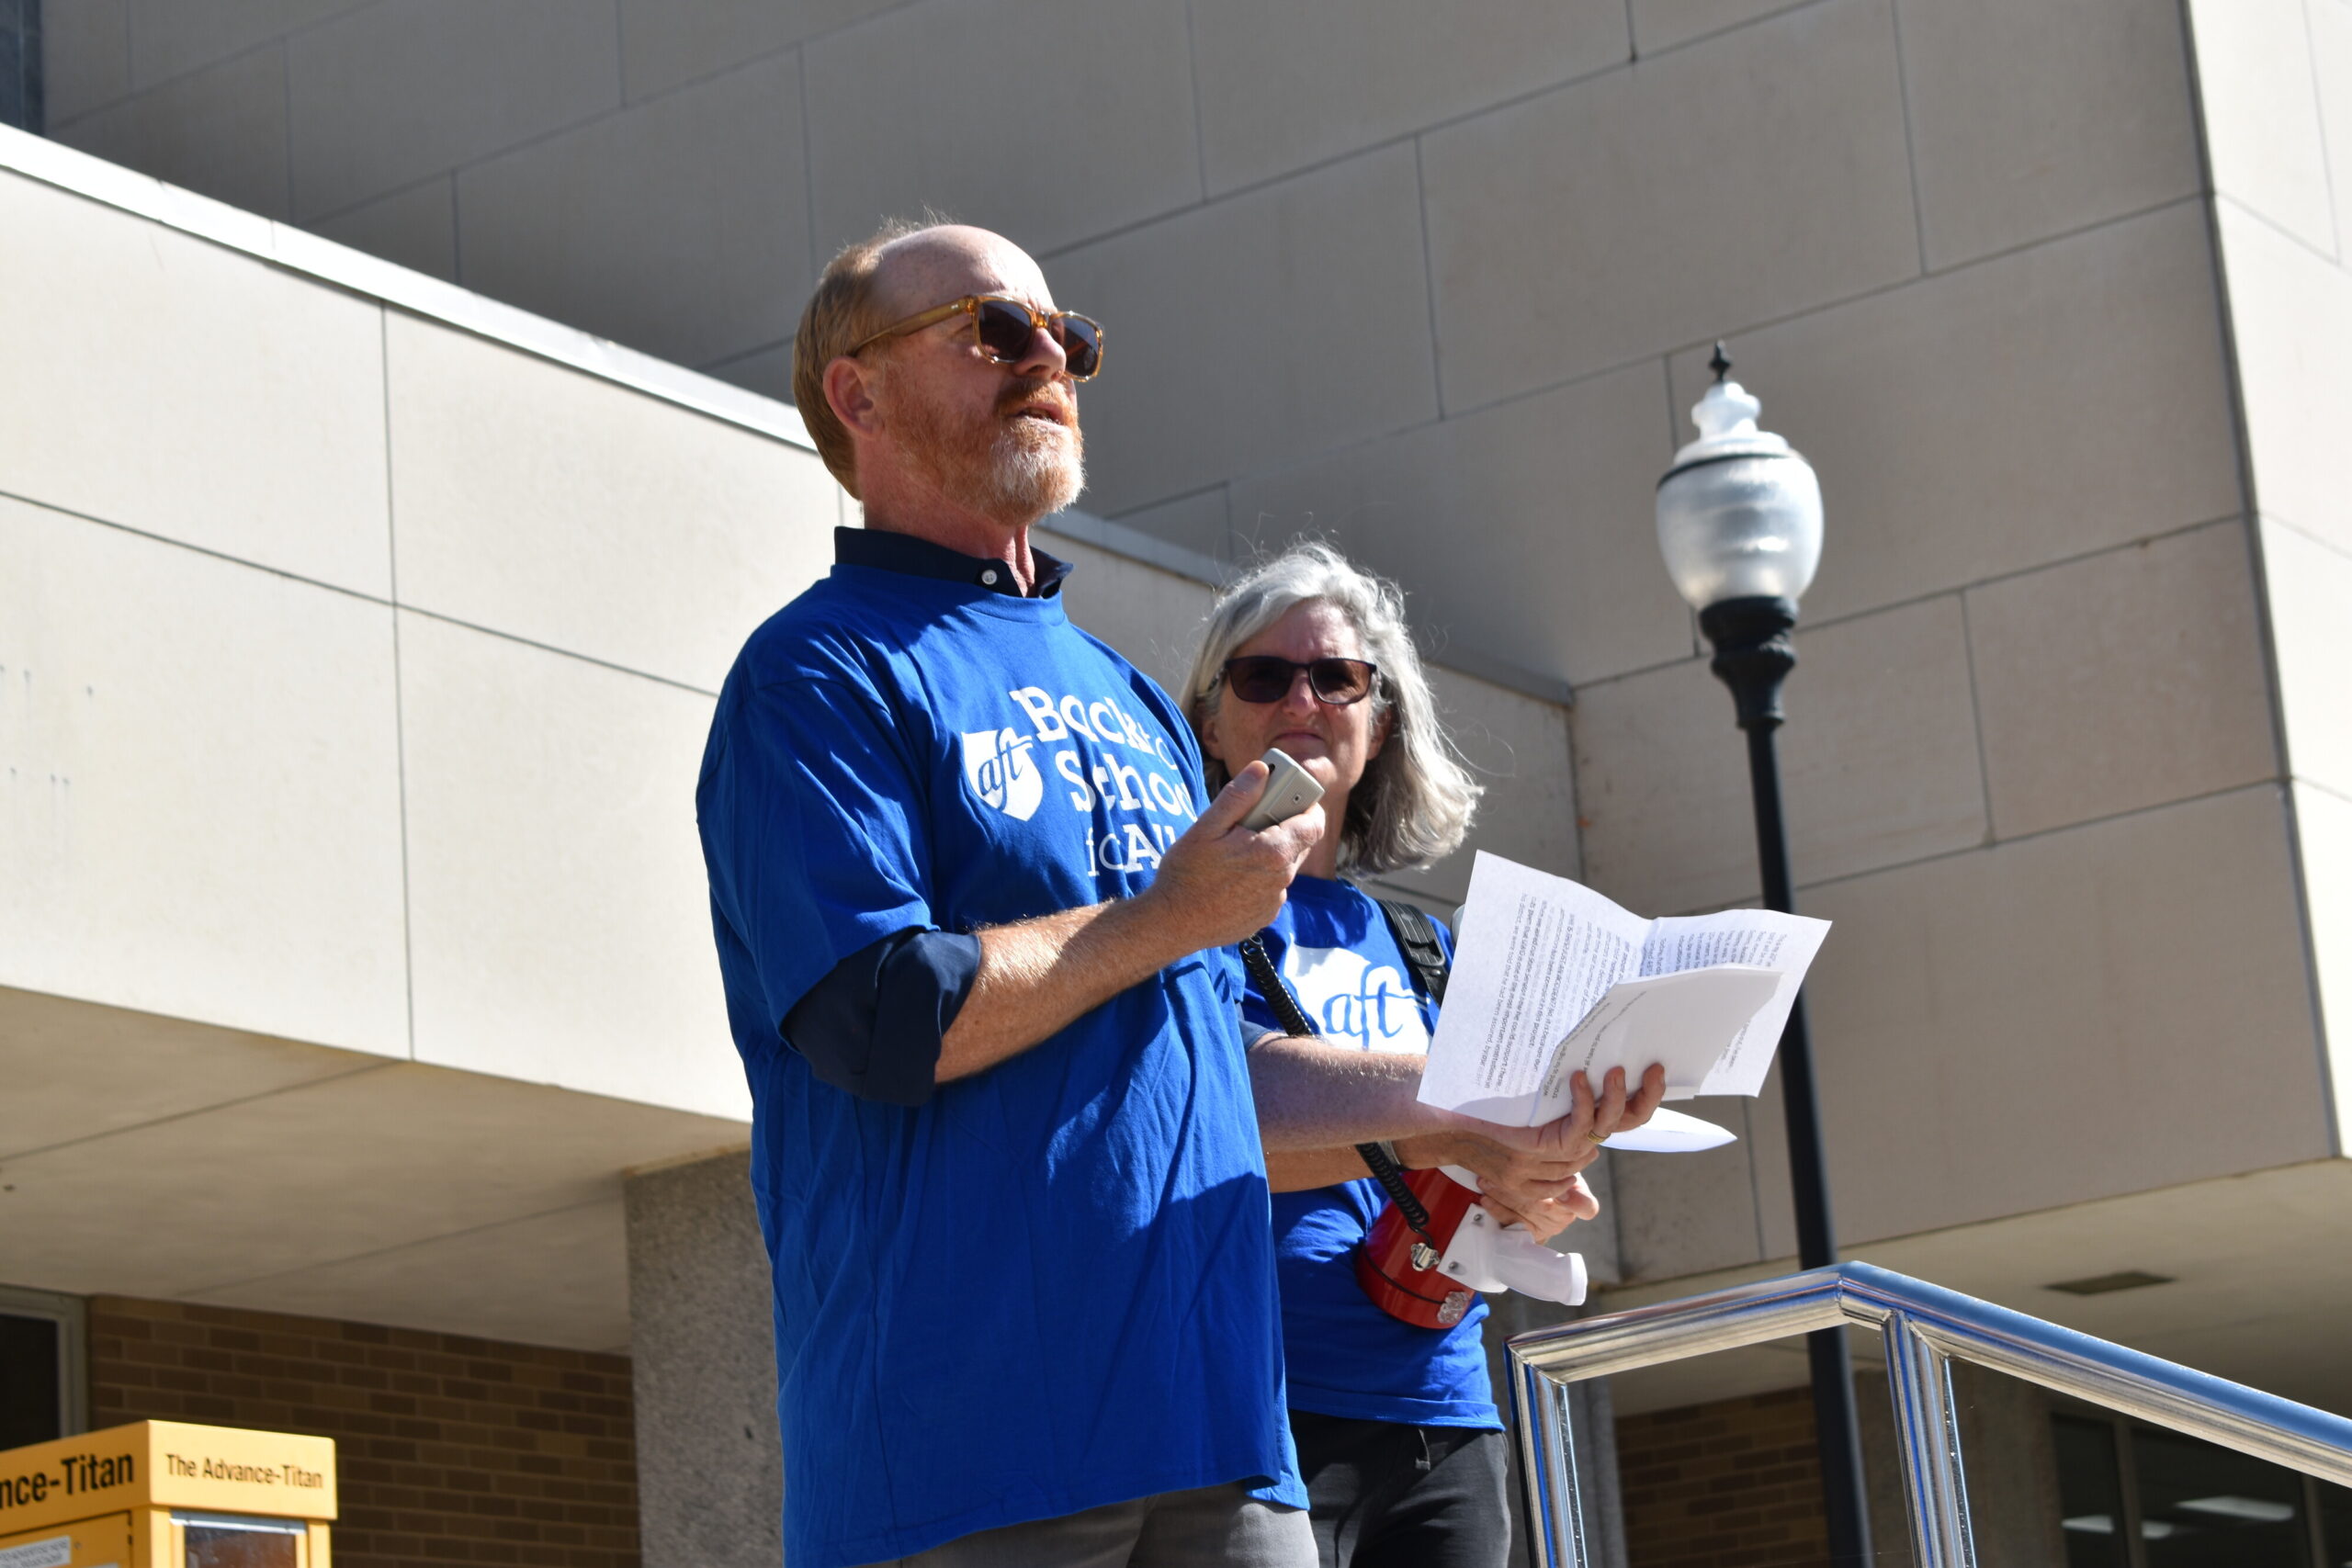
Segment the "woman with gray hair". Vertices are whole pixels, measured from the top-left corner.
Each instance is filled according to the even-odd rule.
[[[1326,543],[1301,542],[1239,576],[1225,589],[1211,610],[1186,689],[1188,716],[1204,737],[1228,692],[1224,665],[1282,625],[1291,626],[1302,642],[1345,641],[1356,660],[1373,669],[1360,777],[1346,792],[1344,822],[1329,798],[1326,816],[1341,829],[1318,847],[1326,878],[1343,868],[1372,875],[1428,865],[1461,846],[1483,791],[1456,757],[1438,721],[1432,691],[1405,623],[1402,594],[1394,584],[1363,572]],[[1232,764],[1211,749],[1204,758],[1212,793],[1257,753],[1242,751]],[[1299,705],[1302,718],[1337,704],[1317,688],[1318,703]],[[1284,709],[1294,691],[1275,700]]]
[[[1304,542],[1243,573],[1214,604],[1183,696],[1213,789],[1273,746],[1290,754],[1321,783],[1329,829],[1306,859],[1274,924],[1260,934],[1278,976],[1329,1048],[1427,1055],[1451,944],[1442,927],[1408,907],[1383,905],[1347,879],[1424,866],[1460,847],[1482,793],[1446,739],[1395,586],[1362,571],[1327,544]],[[1354,1146],[1269,1151],[1291,1423],[1325,1568],[1502,1568],[1510,1553],[1505,1440],[1489,1389],[1478,1302],[1449,1326],[1431,1330],[1387,1315],[1357,1284],[1352,1257],[1388,1201]],[[1575,1173],[1598,1155],[1598,1137],[1643,1123],[1663,1092],[1662,1076],[1632,1095],[1615,1073],[1600,1095],[1579,1095],[1594,1133],[1573,1154],[1485,1181],[1486,1205],[1546,1236],[1598,1209]],[[1400,1166],[1494,1165],[1476,1133],[1458,1131],[1400,1139],[1391,1146]],[[1251,979],[1244,1012],[1254,1034],[1282,1031],[1282,1011]],[[1275,1087],[1253,1064],[1263,1128]]]

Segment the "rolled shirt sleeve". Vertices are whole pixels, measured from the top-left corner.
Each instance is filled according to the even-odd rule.
[[[907,930],[851,953],[809,988],[783,1021],[783,1039],[808,1061],[817,1078],[862,1098],[909,1107],[923,1104],[933,1095],[943,1038],[975,982],[981,960],[978,937],[935,930]]]

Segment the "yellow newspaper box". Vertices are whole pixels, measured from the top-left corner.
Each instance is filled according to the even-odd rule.
[[[331,1568],[328,1523],[337,1516],[334,1445],[322,1438],[150,1421],[0,1452],[0,1568]]]

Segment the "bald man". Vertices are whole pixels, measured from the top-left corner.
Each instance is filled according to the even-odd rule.
[[[1446,1161],[1476,1169],[1490,1200],[1548,1234],[1595,1207],[1573,1171],[1590,1156],[1588,1115],[1530,1130],[1487,1127],[1418,1104],[1419,1061],[1286,1041],[1248,1063],[1232,944],[1267,926],[1325,822],[1318,807],[1260,833],[1238,828],[1267,774],[1252,761],[1211,802],[1193,732],[1164,692],[1063,614],[1065,565],[1030,545],[1031,525],[1075,498],[1083,480],[1075,387],[1102,366],[1100,330],[1057,307],[1035,262],[1004,239],[972,228],[889,229],[836,256],[817,287],[796,339],[795,397],[821,456],[865,510],[865,527],[837,531],[834,570],[753,633],[721,690],[696,796],[731,1025],[755,1100],[752,1176],[773,1270],[791,1568],[913,1561],[935,1568],[1234,1564],[1309,1568],[1317,1555],[1285,1417],[1265,1146],[1316,1150],[1442,1133]]]
[[[1058,592],[1068,567],[1030,545],[1030,525],[1079,493],[1083,468],[1074,387],[1101,363],[1093,323],[1059,312],[1035,262],[994,234],[950,226],[887,231],[834,259],[807,309],[796,345],[796,395],[830,469],[865,506],[865,528],[839,530],[835,568],[752,635],[722,689],[696,795],[731,1023],[754,1096],[753,1184],[773,1269],[791,1568],[892,1562],[965,1565],[1238,1563],[1310,1568],[1316,1552],[1285,1422],[1269,1204],[1228,946],[1267,924],[1323,822],[1318,809],[1261,834],[1237,828],[1265,778],[1256,763],[1210,802],[1191,729],[1158,686],[1066,618]]]

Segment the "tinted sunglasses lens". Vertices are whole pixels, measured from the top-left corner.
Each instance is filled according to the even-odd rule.
[[[1069,375],[1080,379],[1090,378],[1099,369],[1101,362],[1101,333],[1096,323],[1082,316],[1066,313],[1054,319],[1053,329],[1064,351]]]
[[[1005,300],[984,299],[977,306],[976,320],[978,340],[983,350],[999,362],[1016,362],[1025,356],[1035,326],[1026,309]]]
[[[1015,363],[1026,357],[1036,323],[1024,306],[1007,300],[983,299],[975,310],[978,340],[984,351],[1000,363]],[[1094,375],[1101,363],[1100,328],[1085,318],[1064,312],[1047,319],[1047,329],[1063,350],[1068,374],[1081,380]]]
[[[1227,664],[1226,674],[1228,690],[1238,699],[1251,704],[1264,704],[1281,701],[1288,694],[1295,667],[1286,660],[1276,658],[1261,656],[1235,659]]]
[[[1310,678],[1315,694],[1327,704],[1348,705],[1360,701],[1368,694],[1374,667],[1365,661],[1340,659],[1324,659],[1314,661],[1310,668]]]

